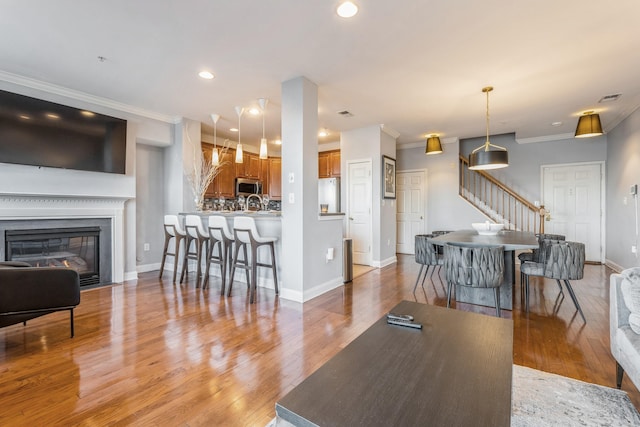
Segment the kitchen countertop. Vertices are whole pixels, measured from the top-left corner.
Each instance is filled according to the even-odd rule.
[[[216,211],[212,210],[210,211],[184,212],[180,212],[180,215],[190,215],[188,214],[204,216],[219,215],[231,217],[240,216],[251,216],[257,218],[281,218],[281,211]]]

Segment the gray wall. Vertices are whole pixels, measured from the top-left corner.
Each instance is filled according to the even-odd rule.
[[[630,185],[640,184],[640,110],[637,110],[608,134],[606,198],[606,209],[607,213],[606,222],[606,254],[607,262],[617,269],[621,269],[640,266],[640,262],[636,254],[631,253],[631,245],[638,246],[637,225],[637,205],[638,199],[630,195]]]
[[[164,156],[166,149],[138,143],[136,147],[136,192],[137,196],[136,223],[137,234],[136,239],[136,263],[139,271],[151,271],[159,268],[164,242],[163,222],[164,188]],[[144,243],[149,243],[150,251],[144,251]],[[172,257],[168,261],[173,262]]]
[[[509,158],[509,167],[488,172],[532,202],[541,199],[541,166],[548,165],[597,161],[605,161],[607,154],[607,140],[606,136],[582,139],[570,139],[523,144],[516,143],[514,134],[505,134],[490,136],[490,143],[508,148]],[[460,140],[460,152],[467,157],[472,150],[485,143],[486,136],[478,138]]]

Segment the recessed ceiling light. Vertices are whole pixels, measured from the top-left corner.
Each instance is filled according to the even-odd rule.
[[[253,107],[248,110],[249,114],[254,115],[259,115],[261,111],[257,107]]]
[[[82,110],[80,114],[86,117],[94,117],[95,115],[95,113],[86,110]]]
[[[236,128],[230,128],[229,131],[234,132],[238,132],[238,129]]]
[[[60,118],[60,116],[56,114],[52,113],[46,113],[45,115],[47,118],[56,120]]]
[[[206,79],[213,79],[215,75],[210,72],[205,70],[198,73],[198,74],[201,78]]]
[[[320,137],[325,137],[329,135],[329,133],[326,129],[324,129],[322,130],[318,133],[319,138]]]
[[[279,139],[275,140],[274,139],[274,144],[279,145],[283,144],[281,143],[283,142]]]
[[[358,8],[356,4],[350,1],[345,1],[338,6],[337,10],[337,14],[341,17],[346,18],[350,18],[356,15],[358,11]]]
[[[560,121],[555,121],[557,122],[552,122],[551,125],[554,126],[560,126],[564,123]]]

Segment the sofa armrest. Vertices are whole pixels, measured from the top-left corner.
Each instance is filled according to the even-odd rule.
[[[624,301],[621,290],[621,285],[624,277],[620,274],[615,273],[610,275],[610,333],[611,338],[615,337],[615,331],[621,327],[629,325],[629,316],[631,313]]]
[[[8,313],[43,310],[77,306],[80,302],[80,292],[79,275],[75,270],[66,268],[36,267],[21,267],[17,268],[0,268],[0,313]]]

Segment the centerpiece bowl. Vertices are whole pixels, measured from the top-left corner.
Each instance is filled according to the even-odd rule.
[[[504,224],[498,223],[492,223],[488,221],[483,223],[472,223],[472,227],[477,231],[479,235],[496,235],[504,228]]]

